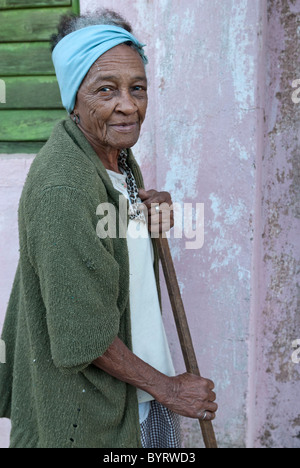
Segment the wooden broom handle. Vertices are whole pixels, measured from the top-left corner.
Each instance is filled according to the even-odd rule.
[[[163,269],[167,287],[173,312],[182,351],[187,371],[187,372],[201,377],[194,349],[187,319],[183,303],[171,254],[167,238],[159,237],[156,241]],[[207,448],[218,448],[213,426],[211,421],[205,421],[199,420],[200,425],[206,449]]]

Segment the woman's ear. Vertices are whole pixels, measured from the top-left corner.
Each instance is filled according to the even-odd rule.
[[[77,113],[75,109],[74,110],[70,115],[70,116],[76,125],[79,125],[80,123],[80,117],[78,113]]]

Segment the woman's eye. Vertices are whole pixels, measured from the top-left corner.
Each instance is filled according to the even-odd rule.
[[[112,90],[108,87],[103,87],[98,91],[102,92],[107,93],[111,91]]]
[[[146,96],[147,92],[147,88],[144,86],[134,86],[132,89],[132,93],[137,97],[144,98]]]

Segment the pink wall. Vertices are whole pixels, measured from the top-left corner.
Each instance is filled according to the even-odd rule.
[[[300,447],[300,403],[299,396],[300,364],[292,363],[293,341],[300,338],[300,283],[299,279],[300,251],[299,231],[300,225],[300,104],[293,102],[293,81],[300,78],[300,60],[299,56],[300,44],[300,0],[290,1],[268,1],[268,25],[265,44],[266,49],[265,76],[266,87],[264,111],[265,120],[263,157],[261,164],[261,229],[259,233],[260,251],[257,274],[257,308],[255,315],[256,340],[252,342],[255,361],[253,372],[255,380],[250,376],[253,383],[251,404],[252,424],[250,436],[255,446],[278,447]]]
[[[299,316],[299,174],[299,120],[300,104],[296,105],[291,101],[291,82],[300,77],[299,60],[299,38],[296,13],[300,14],[300,1],[230,0],[129,0],[81,0],[83,11],[101,6],[116,9],[132,22],[136,35],[147,44],[150,107],[141,138],[135,149],[135,154],[142,166],[148,188],[170,191],[177,203],[205,203],[205,243],[200,250],[186,250],[186,239],[170,239],[171,246],[180,285],[202,374],[215,380],[220,408],[215,425],[218,440],[221,447],[300,447],[299,406],[296,389],[299,384],[299,365],[291,363],[292,342],[300,337]],[[4,314],[18,254],[16,227],[17,200],[31,160],[21,156],[17,159],[0,158],[1,252],[1,300],[0,321]],[[185,370],[166,292],[164,298],[165,320],[172,351],[178,372]],[[194,448],[202,446],[198,423],[183,419],[185,446]],[[0,433],[7,437],[7,431],[0,422]]]
[[[12,285],[19,256],[17,216],[18,204],[24,182],[34,156],[24,155],[0,155],[0,253],[0,295],[1,299],[0,304],[0,328],[1,330]],[[8,421],[0,419],[0,447],[7,447],[8,443],[9,425]]]

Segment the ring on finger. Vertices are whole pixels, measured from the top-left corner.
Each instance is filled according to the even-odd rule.
[[[207,416],[207,412],[205,411],[203,416],[202,419],[204,422],[206,420]]]

